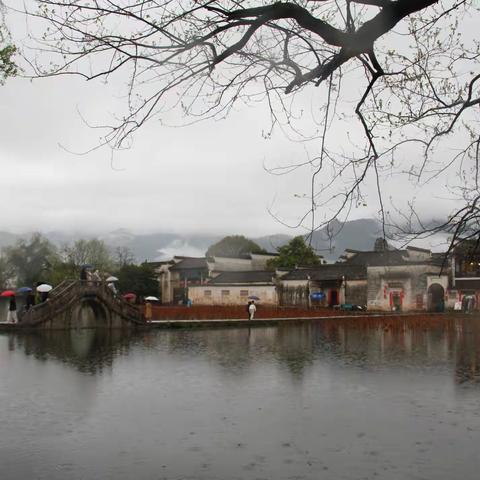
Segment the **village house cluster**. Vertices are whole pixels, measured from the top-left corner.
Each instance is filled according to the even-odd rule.
[[[239,258],[213,257],[196,258],[177,256],[168,261],[151,263],[158,275],[160,295],[163,304],[191,303],[197,305],[235,305],[246,304],[250,296],[258,297],[263,305],[315,307],[359,306],[374,311],[437,311],[461,309],[467,297],[476,310],[480,299],[480,255],[466,255],[457,250],[448,256],[425,249],[410,246],[403,250],[359,251],[347,249],[337,262],[329,264],[322,260],[321,264],[315,267],[305,267],[299,266],[292,270],[267,270],[268,259],[275,258],[276,254],[248,254]]]

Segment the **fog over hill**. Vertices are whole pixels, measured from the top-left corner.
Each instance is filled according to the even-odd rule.
[[[118,229],[111,232],[96,236],[113,249],[117,247],[127,247],[131,249],[138,262],[146,261],[156,261],[168,259],[175,255],[180,255],[198,257],[204,256],[209,246],[215,243],[225,235],[242,234],[242,232],[227,232],[223,235],[201,234],[180,234],[168,232],[145,234],[138,234],[126,229]],[[331,222],[329,227],[314,232],[312,239],[312,245],[319,255],[323,255],[327,261],[335,261],[347,248],[359,250],[373,250],[375,239],[381,236],[381,227],[378,221],[371,219],[361,219],[343,223],[336,221]],[[274,234],[251,239],[270,252],[274,252],[300,232],[293,231],[291,236],[284,234]],[[54,231],[41,232],[58,247],[81,238],[93,238],[95,235],[87,235]],[[32,233],[14,234],[0,230],[0,248],[14,243],[18,238],[28,238]],[[418,246],[428,246],[417,242]]]
[[[203,233],[182,234],[169,232],[138,234],[126,229],[117,229],[106,234],[92,235],[86,235],[82,233],[71,233],[55,231],[40,232],[58,247],[72,242],[81,238],[99,238],[114,250],[117,247],[129,247],[138,262],[167,260],[176,255],[181,255],[193,257],[203,257],[209,246],[217,242],[226,235],[241,235],[243,232],[227,232],[223,235]],[[381,225],[377,220],[366,218],[343,223],[336,221],[331,222],[329,226],[315,232],[312,237],[312,245],[318,254],[323,256],[328,262],[333,262],[348,248],[356,250],[372,250],[376,239],[382,236]],[[276,252],[277,248],[285,244],[300,232],[293,230],[292,235],[280,234],[268,235],[252,239],[268,252]],[[16,234],[0,230],[0,248],[14,244],[17,239],[29,237],[32,233]],[[444,246],[439,247],[443,239],[437,239],[436,244],[431,241],[423,242],[415,241],[414,245],[435,250],[445,250]]]
[[[330,222],[329,226],[315,232],[312,238],[312,245],[318,254],[324,256],[324,258],[330,261],[336,260],[347,248],[357,250],[365,251],[372,250],[376,239],[382,235],[381,226],[377,220],[373,219],[360,219],[343,223],[335,220]]]

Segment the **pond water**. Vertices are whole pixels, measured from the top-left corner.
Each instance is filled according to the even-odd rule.
[[[389,325],[356,321],[330,321],[263,328],[161,331],[133,333],[88,330],[30,335],[0,335],[0,479],[203,479],[207,480],[255,479],[479,479],[480,458],[480,317],[410,325],[402,322]]]

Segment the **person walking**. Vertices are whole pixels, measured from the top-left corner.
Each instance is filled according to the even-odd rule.
[[[475,307],[475,299],[474,295],[470,295],[468,301],[467,309],[468,313],[472,313]]]
[[[13,297],[10,297],[9,308],[7,316],[7,323],[11,323],[15,324],[18,323],[17,311],[16,302],[15,296],[11,296]]]
[[[118,292],[114,283],[115,282],[110,282],[108,283],[107,284],[107,288],[110,289],[114,296],[116,297]]]
[[[80,272],[80,281],[84,284],[86,284],[87,278],[87,270],[85,266],[82,266]]]
[[[461,309],[463,313],[467,313],[468,303],[468,295],[463,295],[461,302]]]
[[[98,269],[92,273],[92,280],[94,285],[99,286],[101,282],[102,279],[100,273]]]
[[[152,305],[148,300],[145,304],[145,318],[147,322],[151,322],[152,320],[153,313],[152,309]]]
[[[252,301],[249,306],[248,308],[249,312],[249,320],[253,320],[256,311],[256,307],[254,301]]]
[[[253,301],[248,301],[247,306],[246,304],[247,319],[250,319],[250,312],[249,308],[252,302]]]
[[[27,294],[25,306],[25,311],[29,311],[35,304],[35,295],[33,291],[31,291]]]

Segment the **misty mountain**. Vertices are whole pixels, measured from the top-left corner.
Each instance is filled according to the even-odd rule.
[[[113,249],[117,247],[128,247],[133,253],[138,262],[166,260],[175,255],[202,257],[210,246],[218,241],[226,235],[193,234],[177,234],[169,232],[164,232],[149,234],[136,234],[126,229],[119,229],[97,236]],[[343,223],[333,221],[329,226],[318,231],[313,234],[312,245],[319,254],[329,261],[334,261],[341,255],[346,248],[361,250],[371,250],[377,237],[381,235],[380,224],[374,219],[362,219]],[[251,239],[269,252],[276,252],[277,248],[289,242],[295,235],[275,234]],[[50,241],[59,247],[72,242],[80,238],[94,238],[90,235],[51,231],[43,233]],[[17,239],[30,237],[31,233],[19,235],[0,230],[0,247],[14,244]]]
[[[289,235],[281,234],[276,234],[270,235],[250,239],[252,240],[268,252],[276,253],[278,248],[284,245],[290,241],[294,237]]]
[[[14,244],[19,237],[19,236],[8,232],[2,231],[0,231],[0,248]]]
[[[87,239],[98,238],[103,241],[114,251],[116,247],[126,247],[130,249],[138,262],[149,261],[156,261],[168,259],[175,255],[181,255],[197,257],[203,257],[209,246],[221,239],[222,235],[194,234],[188,234],[182,235],[166,232],[150,234],[136,234],[126,229],[119,229],[108,233],[98,235],[79,233],[68,233],[56,231],[40,232],[58,247],[71,243],[81,238]],[[0,248],[12,245],[19,239],[27,239],[34,233],[15,234],[0,230]]]
[[[337,259],[347,249],[366,251],[373,250],[375,239],[382,236],[382,231],[380,223],[374,219],[361,219],[349,221],[344,223],[334,220],[327,226],[313,233],[312,244],[318,255],[323,255],[326,260],[333,261]]]

